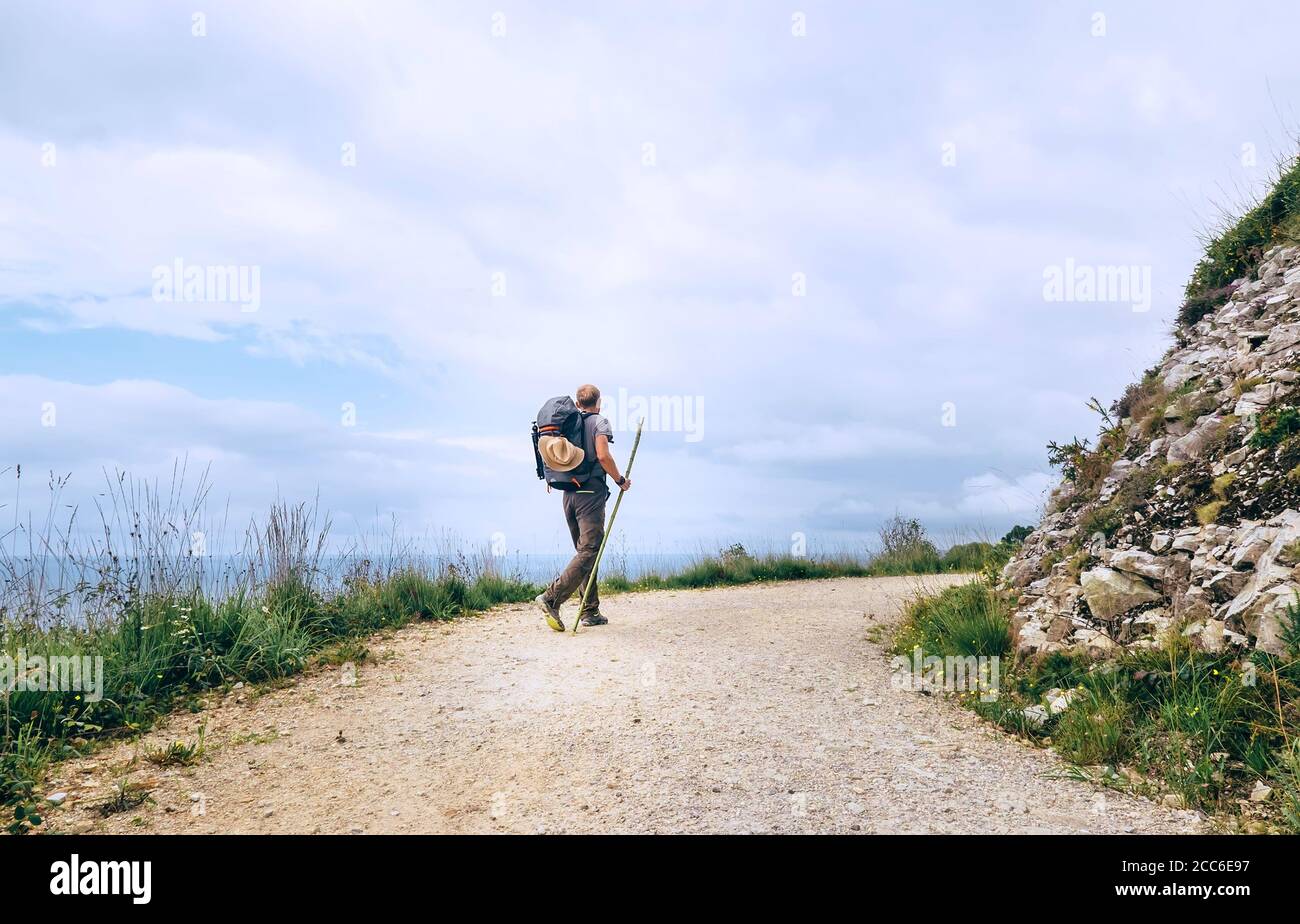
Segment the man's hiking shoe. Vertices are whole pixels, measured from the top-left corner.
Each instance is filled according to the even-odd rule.
[[[584,627],[591,627],[604,625],[608,624],[608,620],[598,612],[581,618],[580,625]]]
[[[554,606],[547,601],[544,593],[535,598],[535,602],[542,608],[546,622],[550,628],[558,632],[565,632],[565,625],[560,617],[560,612],[559,608]]]

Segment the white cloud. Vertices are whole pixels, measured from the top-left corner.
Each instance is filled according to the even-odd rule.
[[[990,472],[965,479],[962,484],[962,496],[957,506],[958,512],[975,517],[1018,517],[1036,520],[1041,513],[1050,491],[1059,481],[1059,477],[1047,472],[1032,472],[1009,479],[998,474]]]
[[[776,433],[769,438],[746,441],[720,450],[720,455],[749,463],[757,462],[772,463],[790,462],[811,463],[831,463],[870,458],[898,458],[911,455],[946,455],[952,452],[933,438],[915,431],[856,423],[842,424],[818,424],[807,426],[772,426]]]
[[[816,12],[808,40],[792,41],[782,16],[736,7],[701,19],[693,9],[594,7],[575,13],[529,3],[507,10],[508,35],[494,39],[487,11],[413,3],[227,3],[210,13],[208,39],[189,37],[188,21],[127,0],[56,17],[36,4],[12,12],[0,80],[25,90],[0,99],[0,318],[46,334],[32,377],[9,376],[13,453],[55,468],[119,463],[156,472],[183,450],[216,460],[224,486],[254,508],[279,486],[300,492],[317,483],[350,513],[398,510],[420,522],[527,535],[538,516],[525,423],[545,397],[585,381],[638,394],[702,395],[710,408],[706,440],[691,450],[669,433],[647,441],[639,523],[664,539],[811,528],[864,529],[895,508],[945,520],[1027,517],[1044,484],[1042,444],[1096,428],[1082,400],[1112,397],[1162,351],[1181,282],[1196,258],[1194,210],[1222,184],[1253,186],[1234,154],[1276,116],[1261,81],[1280,99],[1300,88],[1283,66],[1296,18],[1233,22],[1230,41],[1254,49],[1266,72],[1205,70],[1200,48],[1224,30],[1156,8],[1116,15],[1104,41],[1061,13],[1021,17],[994,30],[982,10],[950,7],[943,31],[912,10]],[[1158,298],[1151,314],[1042,302],[1042,268],[1070,257],[1083,262],[1152,264]],[[262,305],[153,302],[151,268],[175,260],[261,267]],[[221,399],[220,375],[194,376],[160,361],[178,341],[216,373],[239,350],[241,386],[265,400]],[[335,406],[363,387],[374,393],[361,428],[348,431],[306,409]],[[33,430],[33,406],[47,392],[60,403],[58,432]],[[106,357],[122,331],[159,336],[155,348]],[[943,403],[957,406],[957,428],[938,427]],[[940,144],[956,143],[957,165],[941,166]],[[341,166],[342,143],[356,143],[357,167]],[[57,144],[58,166],[40,166],[44,143]],[[807,295],[791,294],[792,273],[806,274]]]

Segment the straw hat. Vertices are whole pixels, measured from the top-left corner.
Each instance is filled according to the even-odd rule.
[[[570,471],[579,466],[584,460],[584,454],[583,450],[562,437],[550,436],[544,436],[539,439],[538,449],[547,467],[558,472],[565,472]]]

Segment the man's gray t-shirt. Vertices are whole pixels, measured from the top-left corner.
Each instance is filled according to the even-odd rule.
[[[590,414],[584,418],[584,447],[590,447],[594,456],[595,449],[595,436],[604,435],[611,444],[614,440],[612,426],[606,417],[598,414]],[[597,481],[606,484],[606,474],[603,467],[597,461],[591,475],[586,483]]]

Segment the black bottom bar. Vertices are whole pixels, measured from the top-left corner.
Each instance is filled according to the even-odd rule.
[[[588,904],[606,893],[616,909],[638,894],[661,903],[678,894],[719,901],[725,907],[787,895],[812,905],[831,899],[873,903],[894,896],[929,896],[952,910],[956,901],[1065,900],[1071,908],[1197,902],[1226,911],[1258,898],[1278,900],[1294,891],[1294,839],[1279,837],[957,837],[951,836],[779,838],[668,838],[606,838],[600,846],[580,838],[356,837],[31,836],[1,839],[0,866],[7,912],[36,907],[112,907],[127,914],[182,911],[258,913],[276,909],[334,911],[359,905],[373,909],[434,900],[437,906],[472,896],[475,906],[496,911],[512,899],[553,909],[565,894]],[[70,893],[75,854],[78,893],[116,884],[120,894],[55,894],[52,888]],[[101,861],[136,865],[103,867]]]

